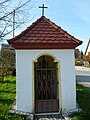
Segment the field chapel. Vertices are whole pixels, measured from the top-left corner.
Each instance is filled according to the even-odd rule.
[[[73,110],[76,109],[76,84],[75,71],[74,50],[76,47],[82,44],[82,41],[79,40],[73,36],[68,33],[60,27],[48,19],[44,16],[42,16],[37,20],[30,26],[27,29],[17,36],[9,40],[8,41],[9,45],[11,45],[14,49],[15,47],[16,55],[16,110],[19,111],[27,112],[32,113],[53,113],[63,111]]]

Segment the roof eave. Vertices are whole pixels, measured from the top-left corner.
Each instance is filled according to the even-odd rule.
[[[53,43],[49,44],[51,43],[46,44],[48,43],[44,44],[42,43],[34,44],[36,43],[33,43],[29,44],[12,44],[10,45],[16,49],[74,49],[78,46],[77,42],[76,44],[68,44],[68,43],[66,44],[64,43],[65,44],[61,43],[63,44],[59,43],[61,44]],[[79,46],[81,44],[80,42]]]

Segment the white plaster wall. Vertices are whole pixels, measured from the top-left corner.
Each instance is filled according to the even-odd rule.
[[[16,51],[16,77],[17,75],[16,80],[17,80],[16,83],[16,89],[17,91],[16,100],[17,98],[16,102],[17,106],[17,110],[29,112],[30,111],[32,111],[32,70],[31,72],[32,68],[32,61],[30,57],[31,55],[27,53],[29,52]]]
[[[59,92],[60,96],[62,96],[61,100],[62,102],[62,110],[75,109],[76,107],[76,91],[75,74],[74,57],[74,50],[16,50],[16,64],[17,84],[16,83],[17,95],[16,102],[17,106],[17,110],[28,112],[33,112],[33,104],[32,98],[33,94],[32,79],[32,61],[36,59],[38,55],[45,53],[51,54],[57,58],[57,60],[60,60],[60,75],[61,88],[60,86],[61,92]]]

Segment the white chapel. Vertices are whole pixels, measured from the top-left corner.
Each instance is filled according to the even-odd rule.
[[[72,109],[76,109],[76,85],[75,70],[74,49],[78,46],[82,44],[82,41],[79,40],[71,35],[51,21],[44,16],[42,16],[37,20],[30,26],[27,29],[17,36],[7,41],[14,49],[15,47],[16,55],[16,110],[25,112],[34,113],[53,113],[63,111],[67,111]]]

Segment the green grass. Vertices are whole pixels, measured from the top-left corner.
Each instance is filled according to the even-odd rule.
[[[23,120],[24,118],[23,116],[15,115],[11,115],[10,116],[9,111],[12,106],[12,104],[15,98],[16,94],[16,78],[13,76],[8,76],[10,77],[5,77],[5,79],[3,83],[0,83],[0,120]],[[83,111],[79,113],[75,113],[71,115],[71,120],[90,120],[90,89],[88,89],[80,85],[77,85],[77,101],[82,109],[83,109]]]
[[[23,117],[18,115],[11,115],[10,116],[9,111],[12,106],[12,104],[15,98],[16,94],[16,78],[13,76],[8,76],[10,77],[5,77],[4,82],[2,83],[0,83],[0,120],[23,120]]]
[[[83,111],[79,113],[75,113],[71,115],[71,120],[90,120],[90,89],[84,87],[80,85],[77,85],[77,102],[78,102],[80,107],[81,107]]]

